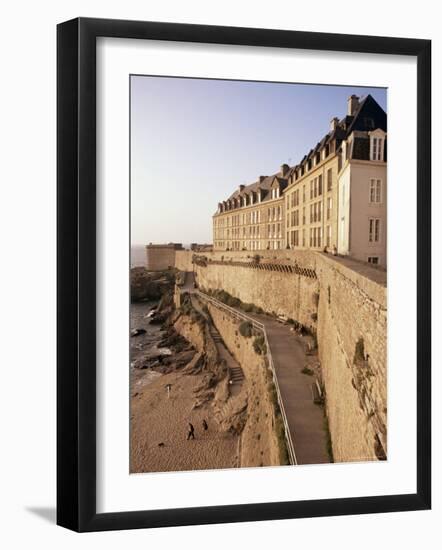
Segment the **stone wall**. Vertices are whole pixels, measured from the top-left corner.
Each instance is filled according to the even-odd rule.
[[[387,422],[387,292],[384,273],[368,266],[318,253],[310,252],[297,254],[293,251],[280,251],[279,259],[273,254],[260,260],[261,267],[254,266],[245,253],[221,259],[221,253],[208,255],[205,260],[194,265],[198,284],[205,289],[223,289],[244,302],[252,303],[268,312],[298,321],[316,333],[321,364],[327,399],[326,403],[335,461],[352,461],[382,458],[387,449],[386,426]],[[315,277],[262,267],[273,262],[280,265],[307,266],[314,270]]]
[[[157,245],[151,245],[146,245],[146,267],[148,271],[163,271],[175,266],[175,257],[177,246],[173,244]]]
[[[320,284],[320,295],[318,311],[318,349],[327,395],[327,409],[335,461],[371,460],[382,457],[387,449],[386,427],[387,420],[387,288],[328,258],[324,257],[318,264],[318,277]]]
[[[177,250],[175,253],[175,266],[178,270],[183,271],[192,271],[193,269],[192,258],[195,253],[190,250]]]
[[[283,271],[276,271],[250,267],[242,267],[228,264],[222,265],[208,263],[207,267],[195,266],[196,279],[200,287],[208,289],[223,289],[233,296],[240,298],[243,302],[253,304],[270,313],[289,319],[297,320],[305,326],[315,331],[316,326],[318,283],[317,279]]]

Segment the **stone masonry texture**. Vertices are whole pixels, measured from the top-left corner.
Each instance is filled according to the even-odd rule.
[[[326,394],[326,404],[335,462],[374,460],[385,457],[387,450],[387,293],[384,273],[373,268],[342,260],[329,255],[310,251],[273,251],[262,255],[257,266],[245,253],[209,253],[192,264],[199,286],[205,289],[223,289],[244,302],[254,304],[273,314],[297,321],[317,335],[318,352]],[[192,260],[181,253],[178,269],[188,268]],[[314,277],[301,275],[302,268],[308,268]],[[287,266],[292,266],[292,271],[287,271]]]

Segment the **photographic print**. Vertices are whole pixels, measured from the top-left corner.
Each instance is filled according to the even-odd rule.
[[[381,88],[130,75],[130,191],[131,195],[130,324],[130,473],[169,472],[251,467],[314,465],[329,463],[378,461],[387,459],[387,89]]]

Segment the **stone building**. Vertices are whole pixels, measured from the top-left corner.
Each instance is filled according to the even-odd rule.
[[[387,180],[386,175],[387,115],[370,94],[361,100],[353,94],[348,100],[347,114],[343,119],[333,118],[330,125],[330,130],[296,166],[290,167],[283,165],[280,172],[247,186],[241,186],[225,201],[219,203],[217,211],[213,217],[214,250],[260,250],[281,248],[327,250],[375,264],[386,266],[386,212]]]
[[[340,167],[338,181],[339,204],[338,209],[338,253],[351,256],[356,259],[378,265],[387,266],[387,120],[386,115],[369,95],[360,106],[360,112],[351,123],[345,141],[341,144]]]
[[[219,203],[217,211],[213,217],[213,241],[215,250],[250,250],[255,251],[269,249],[275,250],[284,248],[284,223],[283,214],[284,206],[283,193],[287,186],[289,169],[288,164],[283,164],[279,172],[270,176],[260,176],[256,182],[246,186],[242,185],[225,201]]]
[[[181,243],[155,244],[150,243],[150,244],[146,246],[146,261],[147,259],[146,267],[148,271],[161,271],[173,268],[175,265],[175,255],[177,250],[183,250],[183,247]]]

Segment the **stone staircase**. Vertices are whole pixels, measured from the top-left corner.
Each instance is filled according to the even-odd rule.
[[[231,385],[232,390],[232,386],[241,385],[244,378],[244,374],[242,369],[236,361],[231,361],[231,364],[228,364],[230,375]],[[212,325],[210,329],[210,333],[217,347],[222,346],[225,348],[225,344],[221,337],[219,332],[216,327]]]
[[[242,383],[244,379],[244,375],[242,370],[241,367],[237,366],[236,367],[230,368],[230,378],[232,382],[232,384]]]

